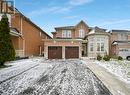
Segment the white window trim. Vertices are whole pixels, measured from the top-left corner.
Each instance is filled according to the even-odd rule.
[[[84,29],[80,29],[79,32],[79,37],[82,38],[85,36],[85,32]]]
[[[65,38],[66,33],[63,29],[62,34],[62,38]]]
[[[96,51],[99,52],[104,52],[105,51],[105,38],[103,37],[97,37],[96,40],[96,46],[97,44]],[[103,51],[101,47],[102,47],[102,43],[104,45],[103,49],[104,47]],[[98,43],[99,45],[99,51],[98,48]]]
[[[62,33],[62,38],[71,38],[71,30],[63,30]]]
[[[93,52],[94,51],[94,47],[93,43],[88,44],[90,45],[90,49],[89,47],[90,52]],[[91,49],[92,47],[92,51]]]

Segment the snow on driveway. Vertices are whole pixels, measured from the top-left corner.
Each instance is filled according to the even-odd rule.
[[[2,80],[6,79],[6,81],[2,82],[0,85],[0,94],[3,95],[112,95],[110,92],[104,85],[93,73],[88,67],[79,60],[53,60],[33,59],[30,59],[21,61],[20,62],[19,66],[14,66],[7,68],[0,70],[0,76],[9,75],[9,71],[11,75],[13,71],[13,70],[16,71],[21,70],[23,69],[26,71],[24,72],[22,71],[22,73],[18,74],[14,77],[8,80],[6,78],[2,78]],[[24,67],[26,65],[23,63],[31,64],[27,66],[27,67],[31,69],[26,70],[27,68],[25,70]],[[35,66],[31,68],[30,67],[32,66]],[[18,65],[19,61],[18,61],[17,65]],[[20,69],[15,69],[18,68]],[[1,80],[1,76],[0,78]]]

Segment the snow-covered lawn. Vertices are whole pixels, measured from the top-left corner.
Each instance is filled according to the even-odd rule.
[[[27,59],[15,61],[9,62],[6,63],[7,67],[8,65],[9,67],[1,69],[0,70],[0,82],[9,78],[10,77],[12,77],[25,71],[29,69],[30,68],[37,66],[38,64],[41,59],[42,58],[33,58],[31,59]]]
[[[124,80],[126,82],[130,83],[130,61],[125,60],[121,61],[116,60],[112,60],[110,61],[95,61],[95,63],[96,63],[108,70],[110,72],[119,77],[119,79]]]
[[[7,64],[7,65],[11,65],[10,67],[6,68],[0,69],[0,95],[2,94],[3,95],[16,95],[16,93],[20,92],[25,89],[27,88],[35,82],[41,75],[44,71],[52,66],[51,64],[47,63],[41,64],[42,60],[43,61],[45,60],[42,58],[30,58],[32,59],[28,59],[15,61],[8,63]]]
[[[0,69],[0,95],[112,95],[111,93],[104,85],[94,74],[86,65],[81,62],[81,60],[46,60],[42,58],[32,58],[34,59],[30,59],[15,61],[10,63],[7,65],[12,65],[11,67]]]

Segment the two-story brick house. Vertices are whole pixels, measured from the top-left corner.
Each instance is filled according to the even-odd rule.
[[[8,17],[9,21],[10,29],[10,31],[12,42],[16,52],[16,56],[22,57],[29,56],[33,56],[31,55],[35,56],[42,55],[44,50],[44,41],[43,43],[42,39],[49,39],[51,38],[48,34],[35,24],[28,18],[25,16],[19,11],[16,8],[8,7],[10,9],[7,9],[14,12],[11,14],[6,13]],[[0,19],[3,14],[4,13],[0,13]]]
[[[89,28],[87,24],[83,21],[82,21],[77,24],[78,25],[73,26],[57,27],[55,28],[56,32],[52,32],[53,36],[53,39],[46,40],[44,46],[45,44],[45,50],[44,48],[45,52],[44,53],[46,58],[53,59],[57,58],[59,59],[64,58],[68,59],[69,58],[80,58],[82,55],[82,53],[84,49],[82,47],[82,43],[84,42],[86,46],[86,43],[83,39],[85,35],[89,32]]]
[[[45,57],[50,59],[61,58],[67,58],[65,59],[72,58],[79,58],[83,56],[94,57],[95,57],[99,54],[103,55],[107,53],[108,55],[109,53],[109,38],[110,34],[105,31],[107,30],[96,27],[89,27],[84,21],[80,21],[77,25],[73,26],[57,27],[55,28],[56,32],[52,32],[53,36],[53,39],[45,41]]]
[[[110,33],[111,33],[110,44],[110,54],[113,56],[122,56],[123,58],[127,58],[125,57],[130,56],[130,31],[126,30],[111,30]]]

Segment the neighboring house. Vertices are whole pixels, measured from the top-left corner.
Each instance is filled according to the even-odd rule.
[[[16,52],[16,56],[22,57],[29,56],[35,56],[42,55],[44,51],[44,41],[43,43],[42,39],[50,39],[51,37],[45,32],[35,24],[28,18],[25,16],[15,8],[9,7],[10,12],[11,11],[15,11],[15,14],[7,14],[7,15],[9,19],[10,28],[11,32],[10,31],[12,41]],[[4,14],[0,14],[0,19],[1,17]]]
[[[111,52],[109,53],[113,56],[122,56],[123,58],[127,58],[125,57],[130,56],[130,31],[126,30],[113,30],[109,32],[111,33],[110,46],[111,46],[110,49]]]
[[[83,21],[82,21],[80,22],[75,26],[58,27],[55,28],[56,32],[52,32],[53,35],[53,39],[50,40],[46,40],[45,43],[45,57],[51,59],[59,59],[63,58],[67,59],[72,58],[80,58],[82,55],[83,50],[86,50],[82,48],[82,44],[84,41],[85,45],[85,49],[87,45],[84,40],[82,40],[89,31],[89,28],[87,24]]]
[[[87,48],[88,57],[97,57],[95,56],[99,55],[103,56],[107,54],[108,56],[109,54],[109,41],[110,33],[107,33],[105,29],[97,28],[99,27],[94,27],[94,29],[93,27],[87,35],[86,38],[88,42],[88,50]]]

